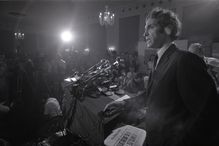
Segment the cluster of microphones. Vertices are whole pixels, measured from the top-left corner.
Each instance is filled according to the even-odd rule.
[[[83,73],[75,72],[72,76],[65,79],[66,86],[71,87],[71,93],[72,95],[80,100],[83,100],[85,96],[96,97],[92,95],[94,95],[98,94],[105,93],[108,91],[118,90],[119,84],[119,83],[115,81],[116,77],[120,76],[119,75],[119,73],[120,63],[124,61],[118,57],[113,63],[110,63],[110,61],[105,59],[101,59],[99,62],[88,69],[84,72]]]

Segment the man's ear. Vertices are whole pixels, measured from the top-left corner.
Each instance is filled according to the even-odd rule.
[[[171,28],[172,27],[168,26],[164,28],[165,33],[168,35],[172,34],[171,33]]]

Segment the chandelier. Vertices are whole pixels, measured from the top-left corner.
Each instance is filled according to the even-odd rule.
[[[104,26],[103,25],[109,26],[107,25],[113,25],[114,23],[115,16],[114,13],[110,12],[107,5],[106,7],[105,5],[105,10],[102,14],[102,12],[99,13],[99,21],[100,25]]]
[[[18,31],[14,33],[14,36],[16,40],[23,40],[24,38],[24,33],[19,30]]]

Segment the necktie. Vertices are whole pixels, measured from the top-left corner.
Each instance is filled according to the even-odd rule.
[[[156,53],[154,60],[153,67],[153,72],[156,68],[158,58],[158,55]]]
[[[153,62],[153,67],[150,73],[149,78],[147,90],[147,95],[149,95],[151,91],[152,83],[153,85],[154,76],[155,68],[157,63],[158,57],[158,55],[156,54],[154,59]]]

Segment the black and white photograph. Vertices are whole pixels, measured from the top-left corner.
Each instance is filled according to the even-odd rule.
[[[0,0],[0,146],[219,146],[219,0]]]

